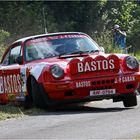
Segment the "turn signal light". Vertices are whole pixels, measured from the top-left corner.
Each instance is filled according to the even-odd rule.
[[[59,89],[64,89],[68,88],[68,85],[67,84],[64,84],[60,85],[55,86]]]

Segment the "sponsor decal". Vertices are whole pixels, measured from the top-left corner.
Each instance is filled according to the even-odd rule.
[[[115,68],[114,60],[112,59],[108,60],[100,60],[88,62],[83,63],[81,62],[77,63],[78,72],[88,72],[92,71],[107,70],[111,70]]]
[[[119,77],[115,79],[115,83],[122,83],[135,81],[135,77],[133,76],[122,76],[124,77]]]
[[[91,85],[90,81],[79,81],[81,82],[76,82],[76,88],[77,88],[90,87]]]
[[[32,43],[45,42],[45,41],[58,39],[69,38],[81,38],[86,36],[87,35],[82,35],[74,34],[76,35],[72,34],[67,34],[65,35],[57,35],[45,37],[42,37],[31,40],[30,39],[27,43],[28,46],[31,42]]]
[[[63,35],[53,36],[47,37],[49,41],[50,40],[58,39],[69,38],[78,38],[85,37],[85,35],[78,35],[74,34],[76,35],[72,34],[74,35],[70,34],[65,34],[67,35]]]
[[[69,66],[70,64],[70,69],[72,74],[81,73],[91,72],[100,71],[98,72],[102,71],[113,70],[118,70],[120,69],[119,58],[115,55],[110,55],[106,57],[101,55],[95,55],[95,57],[94,58],[89,56],[84,58],[81,60],[77,58],[74,59],[70,61]]]
[[[5,93],[17,93],[21,92],[21,79],[19,74],[16,75],[15,73],[14,75],[0,76],[0,94]]]

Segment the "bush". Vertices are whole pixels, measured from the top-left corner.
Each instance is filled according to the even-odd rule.
[[[10,35],[10,33],[3,30],[0,30],[0,58],[1,58],[6,48],[6,42],[8,38]]]
[[[103,35],[99,35],[97,34],[93,36],[95,37],[93,37],[96,42],[101,46],[104,47],[106,53],[122,53],[122,50],[118,48],[113,48],[113,38],[112,34],[108,31],[105,32],[101,34]]]

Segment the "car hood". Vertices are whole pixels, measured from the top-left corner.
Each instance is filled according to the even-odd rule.
[[[82,75],[88,77],[92,76],[111,75],[116,73],[116,75],[119,71],[121,67],[120,68],[121,61],[119,61],[123,59],[128,55],[118,54],[111,54],[97,53],[99,54],[83,55],[75,55],[60,57],[55,57],[41,60],[37,60],[29,63],[26,65],[29,65],[31,68],[31,73],[37,78],[41,75],[43,68],[49,69],[50,67],[51,66],[55,64],[59,65],[60,67],[64,69],[65,73],[71,77],[75,77],[80,74],[81,77]]]
[[[89,55],[91,54],[85,55],[86,54],[80,55],[66,55],[62,57],[54,57],[45,59],[37,60],[27,63],[27,65],[32,66],[45,64],[50,65],[57,64],[64,68],[66,68],[68,64],[69,64],[75,60],[83,61],[83,62],[90,58],[94,60],[100,59],[103,60],[109,59],[110,57],[114,57],[112,58],[116,57],[116,59],[119,58],[117,59],[122,59],[127,56],[129,55],[125,54],[109,54],[100,53],[96,54],[93,54]]]

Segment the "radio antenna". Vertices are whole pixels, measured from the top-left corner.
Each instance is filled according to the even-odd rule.
[[[48,33],[47,30],[46,23],[45,10],[43,6],[43,18],[44,26],[44,30],[46,34]]]

